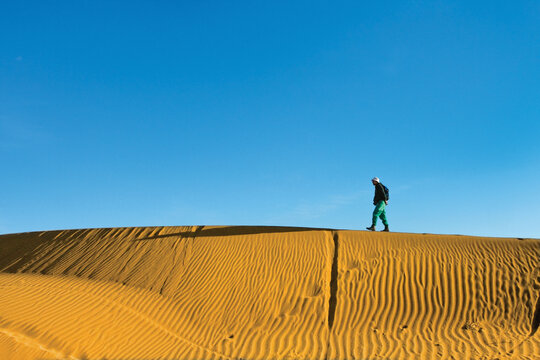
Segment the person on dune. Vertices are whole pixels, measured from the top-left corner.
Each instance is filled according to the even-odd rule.
[[[377,222],[377,218],[381,217],[380,218],[385,227],[382,231],[388,232],[389,230],[388,222],[387,221],[385,208],[388,203],[388,191],[386,187],[380,182],[379,178],[375,177],[372,179],[372,183],[375,187],[375,193],[373,203],[375,207],[372,218],[372,226],[365,228],[371,231],[375,231],[376,224]]]

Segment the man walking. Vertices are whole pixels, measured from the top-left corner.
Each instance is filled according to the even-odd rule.
[[[375,227],[377,222],[377,219],[379,216],[385,226],[385,227],[382,231],[389,232],[388,221],[387,223],[385,208],[388,203],[388,197],[386,187],[380,182],[379,178],[376,177],[372,179],[372,183],[375,187],[375,194],[373,202],[375,206],[373,213],[372,222],[372,226],[365,228],[371,231],[375,231]]]

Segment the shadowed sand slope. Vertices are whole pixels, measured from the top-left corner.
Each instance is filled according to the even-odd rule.
[[[0,241],[0,359],[439,359],[540,359],[540,272],[540,241],[531,239],[511,239],[275,227],[204,227],[200,226],[72,230],[2,235]]]

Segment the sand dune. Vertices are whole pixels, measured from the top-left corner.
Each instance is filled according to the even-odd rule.
[[[322,229],[267,227],[204,227],[200,226],[71,230],[2,235],[0,241],[0,359],[405,359],[540,359],[540,267],[540,241],[533,239],[488,238],[444,235],[363,232]]]

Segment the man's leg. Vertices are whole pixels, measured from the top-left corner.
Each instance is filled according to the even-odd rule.
[[[385,203],[384,201],[380,201],[376,204],[372,217],[372,223],[371,227],[366,228],[371,231],[375,231],[375,227],[377,222],[377,218],[381,216],[381,220],[383,220],[383,224],[385,224],[385,231],[389,231],[387,229],[387,224],[385,214]]]
[[[386,227],[388,227],[388,223],[387,221],[385,208],[384,208],[379,216],[382,222],[385,226]]]
[[[381,201],[382,205],[381,210],[379,216],[385,226],[384,230],[381,231],[386,232],[390,231],[389,230],[388,221],[387,222],[385,207],[386,209],[385,202]]]
[[[372,223],[372,225],[374,228],[377,222],[377,218],[379,217],[383,214],[385,213],[385,205],[384,201],[379,201],[376,205],[376,206],[373,212]],[[381,220],[383,220],[383,224],[387,225],[387,223],[385,223],[386,219],[386,217],[384,217],[384,219],[381,217]]]

